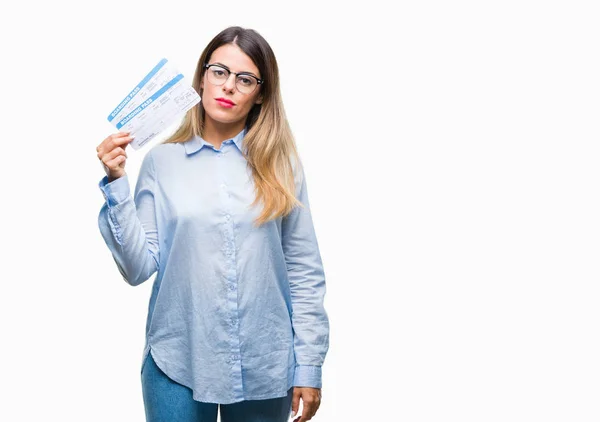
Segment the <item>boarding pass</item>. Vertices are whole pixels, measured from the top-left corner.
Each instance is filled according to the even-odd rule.
[[[129,132],[134,138],[130,144],[133,149],[137,150],[146,144],[196,104],[200,102],[200,97],[194,88],[186,83],[188,82],[168,59],[162,58],[158,63],[131,91],[108,116],[107,120],[120,131]]]

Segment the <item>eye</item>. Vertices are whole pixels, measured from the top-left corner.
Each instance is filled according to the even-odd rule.
[[[222,70],[218,69],[214,69],[213,72],[215,75],[220,76],[224,75],[226,73]]]
[[[240,77],[239,80],[245,85],[251,85],[253,82],[251,78],[244,77]]]

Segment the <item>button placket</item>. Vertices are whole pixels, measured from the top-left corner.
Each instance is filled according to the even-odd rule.
[[[233,234],[233,228],[231,224],[231,215],[229,209],[229,201],[230,195],[228,191],[228,186],[224,181],[220,185],[221,192],[223,193],[222,199],[224,215],[223,233],[224,239],[224,252],[226,264],[228,268],[228,273],[225,279],[227,293],[228,291],[229,300],[232,306],[229,310],[229,317],[227,325],[231,333],[233,342],[230,356],[228,360],[233,367],[237,367],[237,363],[239,360],[239,356],[237,352],[239,345],[239,341],[237,338],[237,322],[236,318],[237,312],[237,307],[235,304],[237,300],[235,280],[235,260]],[[231,375],[238,376],[237,371]]]
[[[233,220],[230,207],[231,195],[227,181],[227,172],[223,164],[222,157],[228,152],[224,152],[229,148],[229,143],[225,142],[218,154],[220,160],[218,165],[221,181],[218,188],[222,206],[222,217],[221,224],[223,239],[222,249],[226,267],[226,271],[224,279],[228,305],[226,326],[231,338],[230,354],[227,359],[228,362],[231,367],[231,376],[237,379],[241,378],[240,353],[240,348],[238,312],[238,298],[236,292],[237,286],[236,282],[237,277],[235,253],[234,228]]]

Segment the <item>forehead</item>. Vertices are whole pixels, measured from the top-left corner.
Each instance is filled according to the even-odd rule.
[[[209,63],[213,63],[218,62],[223,64],[228,67],[231,71],[238,72],[250,72],[259,75],[259,71],[251,58],[235,45],[229,44],[221,46],[214,51],[209,59]]]

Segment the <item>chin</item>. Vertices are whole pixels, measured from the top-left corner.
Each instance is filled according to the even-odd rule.
[[[231,121],[231,116],[227,116],[227,114],[226,113],[219,110],[209,110],[205,109],[205,113],[213,120],[223,123],[227,123],[227,122]]]
[[[242,118],[246,117],[240,117],[238,112],[234,115],[230,113],[225,110],[206,110],[205,108],[205,113],[211,118],[216,121],[222,123],[233,123],[237,122]]]

